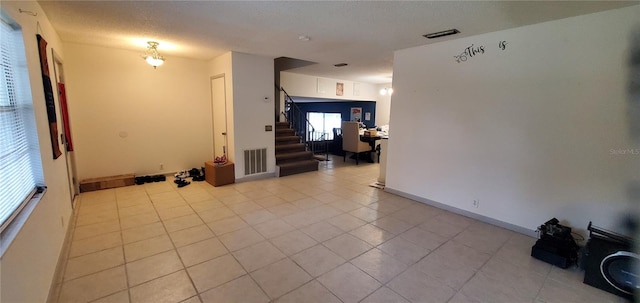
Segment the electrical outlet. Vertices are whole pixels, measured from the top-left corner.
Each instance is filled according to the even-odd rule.
[[[160,170],[164,170],[164,166],[163,163],[160,163],[159,166]]]
[[[479,208],[479,199],[474,199],[473,201],[473,205],[475,208]]]

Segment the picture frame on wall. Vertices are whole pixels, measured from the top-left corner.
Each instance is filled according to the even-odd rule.
[[[344,83],[342,83],[338,82],[337,84],[336,82],[336,95],[339,96],[343,96],[344,90]]]

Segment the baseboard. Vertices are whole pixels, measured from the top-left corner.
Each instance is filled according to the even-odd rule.
[[[506,222],[461,209],[452,206],[428,199],[410,194],[402,191],[401,191],[387,187],[383,190],[385,191],[400,196],[419,202],[438,208],[448,211],[483,222],[513,231],[525,235],[532,237],[537,238],[538,236],[535,230],[533,230]]]

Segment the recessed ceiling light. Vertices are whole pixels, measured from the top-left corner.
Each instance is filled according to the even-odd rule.
[[[343,67],[349,65],[346,63],[339,63],[334,65],[336,67]]]
[[[301,41],[309,41],[311,40],[309,36],[305,35],[301,35],[297,38]]]
[[[422,35],[425,37],[429,39],[432,39],[441,37],[456,34],[461,32],[456,29],[450,29],[448,30],[442,31],[428,34]]]

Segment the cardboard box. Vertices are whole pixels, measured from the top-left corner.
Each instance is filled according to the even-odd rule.
[[[377,130],[373,129],[371,130],[365,130],[364,132],[364,136],[369,137],[373,137],[377,136]]]
[[[222,165],[215,165],[212,160],[205,162],[205,180],[210,184],[214,186],[220,186],[235,183],[235,168],[233,163],[229,162]]]

